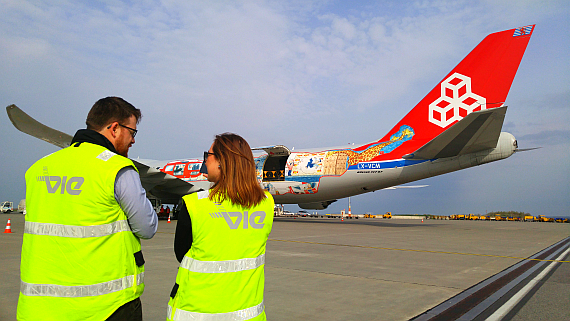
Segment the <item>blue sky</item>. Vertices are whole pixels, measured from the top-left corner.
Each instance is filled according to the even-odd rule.
[[[513,210],[553,216],[570,215],[570,62],[570,4],[566,1],[469,1],[350,1],[148,1],[134,2],[108,1],[1,1],[0,10],[0,101],[4,107],[14,103],[46,125],[71,134],[84,127],[85,115],[94,102],[104,96],[121,96],[142,110],[143,117],[131,157],[166,159],[197,157],[210,146],[214,134],[229,131],[242,135],[254,146],[282,144],[295,149],[368,142],[380,138],[428,93],[445,75],[489,33],[532,24],[537,25],[507,99],[508,110],[503,129],[515,135],[521,148],[542,146],[539,150],[512,155],[509,159],[416,182],[427,188],[377,191],[352,198],[353,212],[450,214]],[[58,148],[16,131],[5,114],[0,116],[1,200],[19,201],[25,195],[24,172],[33,162]],[[347,207],[347,199],[336,202],[325,212],[337,212]]]

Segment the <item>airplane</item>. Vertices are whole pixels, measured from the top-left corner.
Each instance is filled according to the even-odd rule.
[[[516,139],[512,134],[501,131],[507,107],[504,103],[535,26],[535,24],[490,34],[480,43],[419,102],[415,107],[382,138],[366,144],[327,148],[318,148],[294,151],[282,145],[275,145],[252,148],[256,165],[257,177],[262,188],[273,195],[276,204],[295,204],[304,209],[322,210],[339,199],[383,189],[394,188],[407,183],[507,158],[519,150]],[[136,158],[132,160],[139,171],[142,183],[148,194],[168,204],[177,204],[183,195],[211,188],[211,184],[200,171],[203,161],[199,158],[163,161]],[[13,124],[18,130],[63,148],[70,146],[72,136],[53,129],[38,122],[14,105],[9,105],[6,110]]]

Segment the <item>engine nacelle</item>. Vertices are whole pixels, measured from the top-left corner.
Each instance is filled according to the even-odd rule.
[[[336,200],[330,200],[326,201],[318,202],[306,203],[302,203],[298,204],[299,207],[303,209],[316,210],[321,210],[325,209],[331,204],[334,202],[338,201]]]

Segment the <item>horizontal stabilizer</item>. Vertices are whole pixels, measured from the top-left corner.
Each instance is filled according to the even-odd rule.
[[[72,136],[59,131],[42,124],[31,117],[15,105],[13,104],[6,107],[7,113],[14,126],[19,130],[27,134],[40,139],[57,146],[63,148],[69,147],[72,140]]]
[[[483,110],[471,113],[449,128],[413,153],[403,156],[404,159],[422,160],[452,157],[481,151],[494,148],[496,147],[502,127],[507,108],[506,106]]]
[[[534,147],[535,148],[518,149],[520,148],[515,149],[515,152],[522,152],[534,150],[542,148],[543,147]]]
[[[388,190],[403,189],[420,188],[426,187],[430,185],[404,185],[406,186],[398,185],[400,186],[395,186],[384,188],[384,190]]]

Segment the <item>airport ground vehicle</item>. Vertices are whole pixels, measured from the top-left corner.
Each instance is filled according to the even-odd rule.
[[[374,215],[370,213],[366,213],[364,216],[364,218],[376,218],[376,215]]]
[[[13,211],[13,202],[8,201],[4,201],[0,206],[0,211],[3,213],[9,213]]]
[[[152,206],[156,213],[158,213],[162,204],[161,203],[159,199],[153,198],[149,198],[150,201]]]
[[[387,212],[387,213],[383,215],[383,218],[387,219],[391,219],[392,218],[392,214],[391,212]]]
[[[523,221],[528,222],[528,221],[532,222],[537,220],[534,219],[536,218],[531,215],[525,215]]]
[[[301,210],[296,214],[302,217],[306,217],[310,215],[307,211],[303,210]]]

